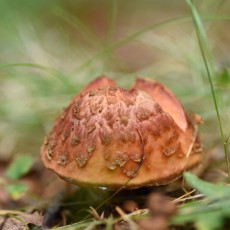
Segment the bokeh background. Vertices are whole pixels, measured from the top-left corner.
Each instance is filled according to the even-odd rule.
[[[45,136],[49,131],[55,119],[76,93],[90,81],[100,75],[106,75],[115,80],[120,86],[128,88],[138,76],[151,78],[166,84],[178,97],[188,111],[200,114],[205,122],[199,131],[206,149],[221,145],[219,130],[209,84],[188,5],[182,0],[151,0],[133,1],[111,0],[41,0],[37,1],[25,0],[0,0],[0,161],[4,172],[4,167],[19,155],[27,154],[33,157],[34,165],[39,168],[41,164],[40,155],[40,147]],[[207,42],[210,48],[210,59],[216,74],[213,79],[219,108],[225,136],[229,134],[230,126],[229,118],[230,86],[230,27],[229,23],[230,7],[230,1],[217,0],[194,1],[204,22],[207,35]],[[222,149],[217,157],[223,156]]]

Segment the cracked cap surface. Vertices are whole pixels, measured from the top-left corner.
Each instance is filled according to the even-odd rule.
[[[166,184],[180,176],[184,170],[192,168],[199,164],[201,160],[201,156],[200,152],[196,151],[200,146],[196,130],[192,121],[188,119],[180,103],[172,93],[165,87],[159,83],[149,79],[138,79],[132,87],[128,90],[117,87],[113,81],[106,77],[99,77],[73,98],[69,105],[61,114],[57,119],[52,130],[44,142],[41,149],[41,156],[45,166],[53,171],[66,180],[79,185],[103,186],[113,190],[118,189],[129,181],[126,188],[130,189],[147,186]]]

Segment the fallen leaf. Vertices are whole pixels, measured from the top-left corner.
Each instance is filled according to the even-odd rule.
[[[40,213],[36,212],[32,213],[26,213],[18,212],[18,215],[16,212],[12,212],[11,214],[10,210],[7,214],[6,212],[5,215],[1,217],[0,218],[0,225],[2,230],[28,230],[28,224],[37,225],[35,226],[40,226],[42,225],[43,217]]]

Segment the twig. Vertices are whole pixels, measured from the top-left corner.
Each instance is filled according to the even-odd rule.
[[[193,196],[182,198],[184,199],[181,199],[176,202],[173,201],[173,203],[180,203],[188,200],[192,200],[205,197],[205,195],[203,194],[198,194]]]
[[[189,146],[187,153],[186,152],[185,165],[184,172],[186,172],[188,163],[188,160],[193,147],[197,137],[198,131],[198,129],[197,124],[194,124],[194,135],[193,135],[191,144]],[[187,194],[188,192],[185,188],[185,182],[183,177],[182,182],[182,186],[183,192],[184,190]]]
[[[192,190],[189,192],[188,192],[181,196],[177,198],[172,201],[174,203],[178,203],[184,198],[190,195],[196,191],[194,188],[193,190]]]
[[[120,216],[126,221],[129,223],[130,227],[130,229],[135,230],[137,230],[137,226],[135,222],[127,215],[126,214],[119,206],[116,206],[115,209]]]

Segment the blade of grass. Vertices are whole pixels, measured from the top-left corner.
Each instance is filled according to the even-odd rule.
[[[71,75],[73,75],[77,72],[89,66],[89,64],[98,58],[102,57],[112,51],[124,45],[145,33],[146,32],[152,29],[155,29],[163,27],[167,25],[168,25],[181,22],[187,22],[191,21],[191,17],[181,16],[179,17],[171,18],[171,19],[152,24],[130,34],[122,38],[100,50],[81,64],[76,68],[72,71]],[[209,21],[216,20],[220,21],[225,20],[230,20],[230,16],[219,16],[211,17],[213,16],[209,16],[204,18],[204,20]]]
[[[145,32],[149,31],[151,29],[156,28],[169,24],[180,21],[189,21],[190,19],[191,18],[187,17],[181,16],[183,17],[179,17],[168,20],[158,23],[154,23],[154,24],[143,28],[125,37],[124,37],[117,41],[107,46],[98,52],[88,59],[75,69],[72,72],[72,74],[83,69],[96,59],[101,57],[124,45],[130,41],[136,38]]]
[[[53,11],[54,14],[59,17],[70,25],[78,31],[89,43],[95,47],[96,47],[101,44],[100,40],[98,38],[95,33],[91,30],[75,15],[73,15],[69,12],[60,7],[56,6],[54,10]]]
[[[0,66],[0,70],[1,68],[16,67],[30,67],[37,68],[43,70],[55,72],[57,71],[51,68],[52,67],[47,67],[40,65],[32,63],[7,63],[5,64],[1,64]]]
[[[202,57],[207,73],[211,91],[215,108],[219,126],[221,138],[224,150],[226,163],[227,164],[227,168],[229,180],[230,180],[230,172],[229,159],[227,151],[227,142],[224,137],[223,129],[219,111],[217,101],[213,84],[212,79],[215,75],[215,73],[212,61],[210,57],[210,50],[208,45],[208,41],[202,21],[200,16],[192,0],[186,0],[188,5],[189,5],[191,11],[192,17],[196,32],[200,49]]]
[[[106,40],[106,44],[109,44],[112,40],[112,39],[115,29],[117,14],[117,0],[113,0],[107,5],[109,5],[108,14],[108,23],[109,21],[107,28]]]
[[[37,69],[44,71],[48,73],[54,78],[60,81],[67,89],[71,89],[74,93],[76,89],[75,87],[71,82],[68,77],[60,73],[56,70],[50,67],[44,66],[38,64],[30,63],[5,63],[7,64],[2,64],[0,65],[0,69],[16,67],[25,67]]]

